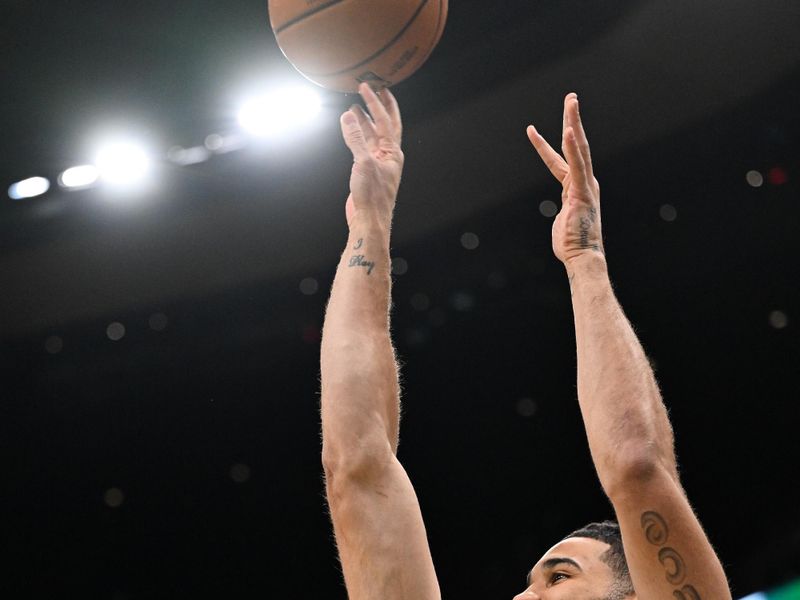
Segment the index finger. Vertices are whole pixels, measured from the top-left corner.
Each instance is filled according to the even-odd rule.
[[[390,117],[387,109],[369,85],[362,82],[359,86],[359,92],[367,106],[375,124],[376,130],[379,138],[394,138]]]

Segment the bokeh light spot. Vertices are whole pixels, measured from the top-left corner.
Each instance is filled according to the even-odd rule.
[[[118,488],[113,487],[105,491],[103,498],[104,502],[107,506],[112,508],[116,508],[120,507],[123,503],[125,499],[124,493]]]
[[[399,257],[392,258],[391,270],[392,274],[399,275],[403,275],[407,273],[409,266],[407,261],[403,258]]]
[[[319,285],[316,279],[309,277],[302,279],[299,285],[299,288],[302,294],[309,296],[316,294],[319,288]]]
[[[778,310],[773,310],[769,315],[769,322],[772,327],[776,329],[783,329],[787,327],[789,323],[788,315],[784,311]]]
[[[119,341],[124,337],[125,333],[125,328],[123,324],[118,322],[113,322],[109,324],[106,330],[106,334],[109,339],[113,341]]]
[[[47,353],[52,354],[56,354],[60,353],[63,349],[64,344],[62,338],[58,336],[54,335],[49,337],[45,341],[44,346]]]
[[[429,309],[431,304],[430,299],[427,294],[420,292],[413,294],[410,300],[411,305],[415,310],[420,311],[424,311]]]
[[[675,207],[670,204],[665,204],[660,207],[659,212],[661,219],[667,222],[674,222],[677,218],[677,211]]]
[[[516,410],[519,415],[525,418],[529,418],[533,417],[536,413],[538,409],[537,403],[533,399],[528,397],[525,397],[518,400],[516,404]]]
[[[539,211],[544,217],[551,218],[557,215],[558,211],[558,207],[556,203],[551,200],[545,200],[539,203]]]
[[[760,172],[756,170],[749,170],[746,175],[746,180],[748,184],[752,187],[757,188],[762,186],[764,182],[764,178]]]
[[[468,250],[472,250],[477,249],[480,244],[480,240],[478,235],[474,233],[470,232],[466,232],[460,237],[461,244],[464,248]]]
[[[236,463],[231,466],[229,472],[229,476],[235,483],[240,484],[247,482],[251,477],[251,470],[249,466],[241,463]]]
[[[149,317],[148,322],[150,328],[155,331],[162,331],[167,328],[168,322],[168,317],[163,313],[159,312],[155,313]]]

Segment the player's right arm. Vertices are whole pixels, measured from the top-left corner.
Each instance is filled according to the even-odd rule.
[[[589,145],[579,116],[577,96],[570,94],[565,101],[563,143],[564,159],[531,127],[527,130],[530,140],[550,170],[563,186],[562,208],[553,225],[553,249],[564,264],[571,286],[578,359],[578,398],[593,461],[602,486],[613,505],[620,525],[626,557],[638,599],[674,598],[678,600],[724,600],[732,598],[723,569],[687,499],[678,476],[672,430],[653,372],[641,345],[615,297],[608,274],[601,232],[599,187],[593,174]]]
[[[364,84],[360,91],[373,118],[355,107],[342,116],[343,136],[355,159],[350,181],[351,193],[346,206],[349,235],[346,248],[339,263],[325,317],[321,351],[321,404],[324,466],[327,496],[348,594],[351,600],[438,600],[440,595],[418,501],[406,472],[396,458],[399,423],[399,395],[398,372],[389,330],[390,284],[389,238],[393,210],[404,159],[400,148],[401,126],[399,108],[388,89],[379,97]]]

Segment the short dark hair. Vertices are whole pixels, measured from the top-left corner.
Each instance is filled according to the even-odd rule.
[[[612,590],[612,598],[624,598],[634,593],[634,590],[624,552],[619,524],[615,521],[608,520],[590,523],[581,528],[576,530],[564,537],[562,541],[570,538],[579,537],[591,538],[607,544],[611,547],[601,555],[601,560],[609,565],[614,575],[614,586]]]

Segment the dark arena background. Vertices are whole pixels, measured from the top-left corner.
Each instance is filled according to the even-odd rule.
[[[3,598],[345,598],[324,501],[319,452],[319,337],[328,291],[347,235],[343,209],[351,159],[339,132],[338,115],[357,99],[316,88],[294,70],[274,43],[264,0],[161,2],[3,0],[1,176],[7,193],[0,202],[0,323],[3,375],[0,408],[4,559],[0,587]],[[800,598],[791,581],[800,576],[799,415],[800,7],[795,0],[595,0],[496,1],[451,0],[448,25],[437,49],[419,72],[394,88],[404,115],[406,166],[393,228],[394,338],[403,365],[404,419],[399,453],[417,488],[445,598],[510,598],[524,588],[526,573],[542,553],[569,530],[613,515],[594,474],[576,401],[574,338],[567,280],[549,245],[560,190],[525,139],[529,122],[557,142],[564,93],[578,91],[602,190],[606,250],[615,290],[653,362],[672,418],[684,485],[730,577],[735,596]]]

